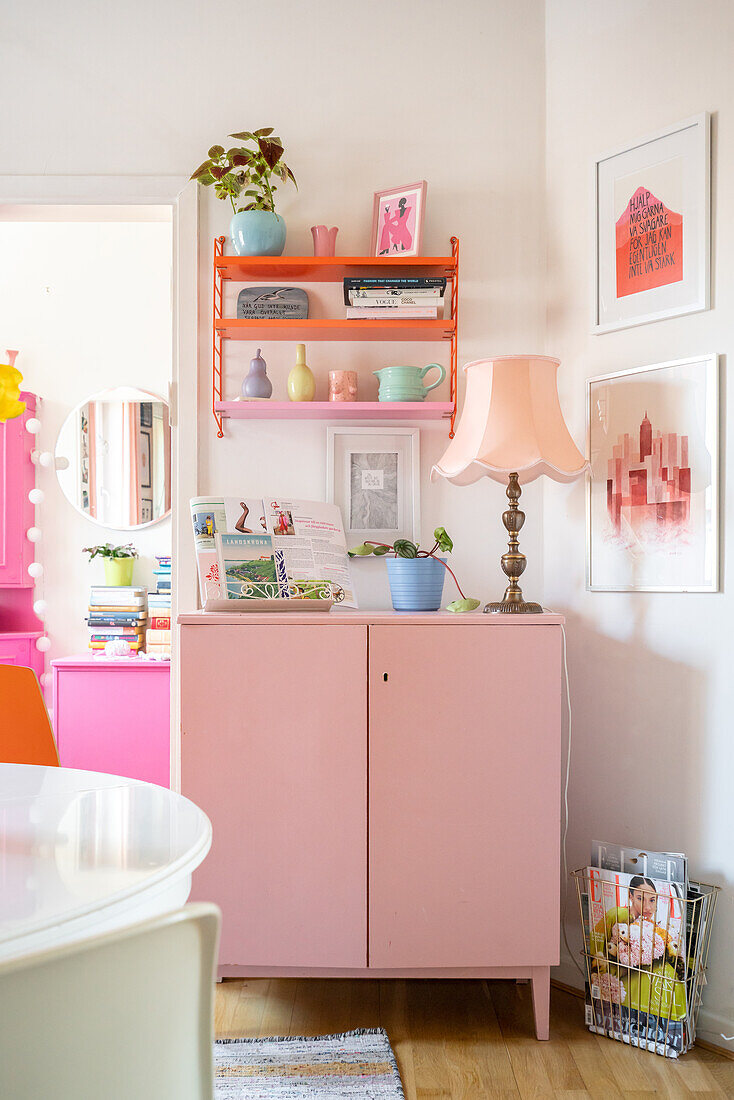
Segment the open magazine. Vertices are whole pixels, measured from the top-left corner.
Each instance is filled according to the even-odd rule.
[[[674,1057],[687,1048],[686,881],[670,881],[645,874],[590,866],[588,870],[587,933],[590,961],[586,1000],[587,1025],[594,1031]],[[651,853],[655,856],[667,856],[671,873],[686,871],[675,855]]]
[[[332,596],[344,607],[357,607],[351,580],[341,513],[338,506],[319,502],[231,497],[196,497],[190,502],[201,597],[205,605],[224,600],[284,599],[303,598],[318,600]]]

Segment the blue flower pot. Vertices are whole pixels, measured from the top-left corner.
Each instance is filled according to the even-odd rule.
[[[282,217],[270,211],[258,210],[250,210],[237,213],[232,217],[230,224],[230,236],[235,254],[242,256],[278,256],[283,253],[286,239],[286,224]]]
[[[386,562],[393,606],[396,611],[437,611],[441,605],[446,570],[441,563],[444,559],[436,560],[430,557],[412,559],[396,557],[387,557]]]

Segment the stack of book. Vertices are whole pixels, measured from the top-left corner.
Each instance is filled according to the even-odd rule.
[[[346,315],[348,319],[386,319],[393,318],[416,319],[436,319],[442,315],[446,282],[446,277],[405,277],[387,276],[383,277],[349,277],[344,279],[344,300],[347,308]]]
[[[146,651],[150,656],[171,657],[171,556],[156,556],[157,565],[153,572],[156,579],[156,591],[148,591],[148,607],[149,615],[146,639]]]
[[[144,638],[147,618],[146,605],[146,591],[144,587],[130,586],[95,586],[91,589],[87,622],[90,633],[89,648],[93,651],[103,651],[108,641],[124,640],[128,642],[132,650],[136,652],[144,648]]]

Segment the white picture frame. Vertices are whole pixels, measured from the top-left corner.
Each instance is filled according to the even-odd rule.
[[[412,428],[377,428],[327,427],[327,475],[326,498],[328,502],[337,504],[341,509],[347,545],[351,547],[369,541],[392,543],[400,537],[415,542],[420,540],[420,431]]]
[[[719,470],[719,357],[715,353],[602,375],[587,380],[587,455],[591,466],[587,481],[587,521],[586,586],[588,591],[705,593],[720,591]]]
[[[709,112],[703,112],[636,142],[617,148],[597,158],[594,164],[594,307],[592,331],[596,335],[709,309],[711,288],[711,153]]]

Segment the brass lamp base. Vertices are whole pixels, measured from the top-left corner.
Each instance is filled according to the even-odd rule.
[[[506,494],[509,500],[509,507],[503,514],[503,523],[509,535],[509,543],[508,552],[501,557],[501,565],[504,573],[510,580],[502,601],[488,603],[484,608],[484,613],[525,614],[543,614],[543,607],[538,603],[524,601],[518,579],[526,569],[526,556],[519,551],[518,534],[524,524],[525,514],[519,509],[518,502],[521,492],[517,472],[509,473]]]

